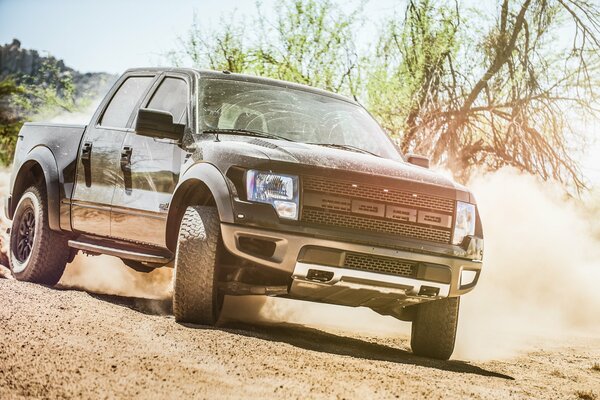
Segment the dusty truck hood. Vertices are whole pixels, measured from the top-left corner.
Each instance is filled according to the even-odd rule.
[[[315,145],[278,140],[228,135],[221,135],[220,142],[208,141],[199,144],[195,158],[214,163],[224,172],[232,165],[254,168],[268,168],[274,170],[281,168],[292,170],[320,169],[330,171],[338,177],[342,178],[346,174],[364,174],[386,178],[393,178],[428,185],[433,185],[462,192],[468,195],[468,189],[440,174],[430,170],[407,163],[401,160],[396,161],[367,154]]]

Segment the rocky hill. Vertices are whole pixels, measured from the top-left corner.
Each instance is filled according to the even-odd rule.
[[[52,56],[41,55],[37,50],[23,49],[19,40],[13,39],[12,43],[0,46],[0,81],[8,77],[12,77],[18,82],[33,84],[56,83],[51,81],[56,79],[56,72],[61,76],[70,76],[75,88],[75,99],[87,97],[94,98],[105,93],[118,76],[101,72],[92,72],[82,73],[66,66],[63,61]]]

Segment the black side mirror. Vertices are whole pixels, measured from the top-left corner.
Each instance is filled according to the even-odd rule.
[[[430,166],[430,159],[427,157],[414,154],[407,154],[407,162],[424,168],[429,168]]]
[[[181,140],[185,130],[185,125],[173,123],[173,117],[171,113],[164,111],[149,109],[139,109],[135,129],[137,134],[150,137],[166,139]]]

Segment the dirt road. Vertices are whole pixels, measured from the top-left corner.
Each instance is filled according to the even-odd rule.
[[[600,338],[574,338],[568,342],[548,343],[528,354],[505,361],[484,362],[436,361],[411,356],[406,337],[387,338],[345,337],[306,328],[287,326],[257,326],[228,323],[213,329],[177,324],[169,313],[169,301],[151,300],[91,294],[82,291],[53,289],[26,283],[0,279],[0,399],[27,398],[275,398],[442,398],[447,399],[482,398],[593,399],[600,394],[600,372],[592,366],[600,361]]]

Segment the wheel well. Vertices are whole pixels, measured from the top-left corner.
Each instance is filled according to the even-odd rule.
[[[166,240],[167,248],[174,252],[176,246],[180,223],[188,206],[200,205],[207,206],[216,206],[216,202],[214,196],[206,184],[198,179],[190,179],[182,184],[178,189],[173,198],[170,206],[166,231]]]
[[[11,208],[10,212],[12,216],[21,197],[26,189],[33,185],[45,184],[44,174],[41,165],[35,161],[29,161],[22,166],[16,178],[13,188],[12,195]]]

